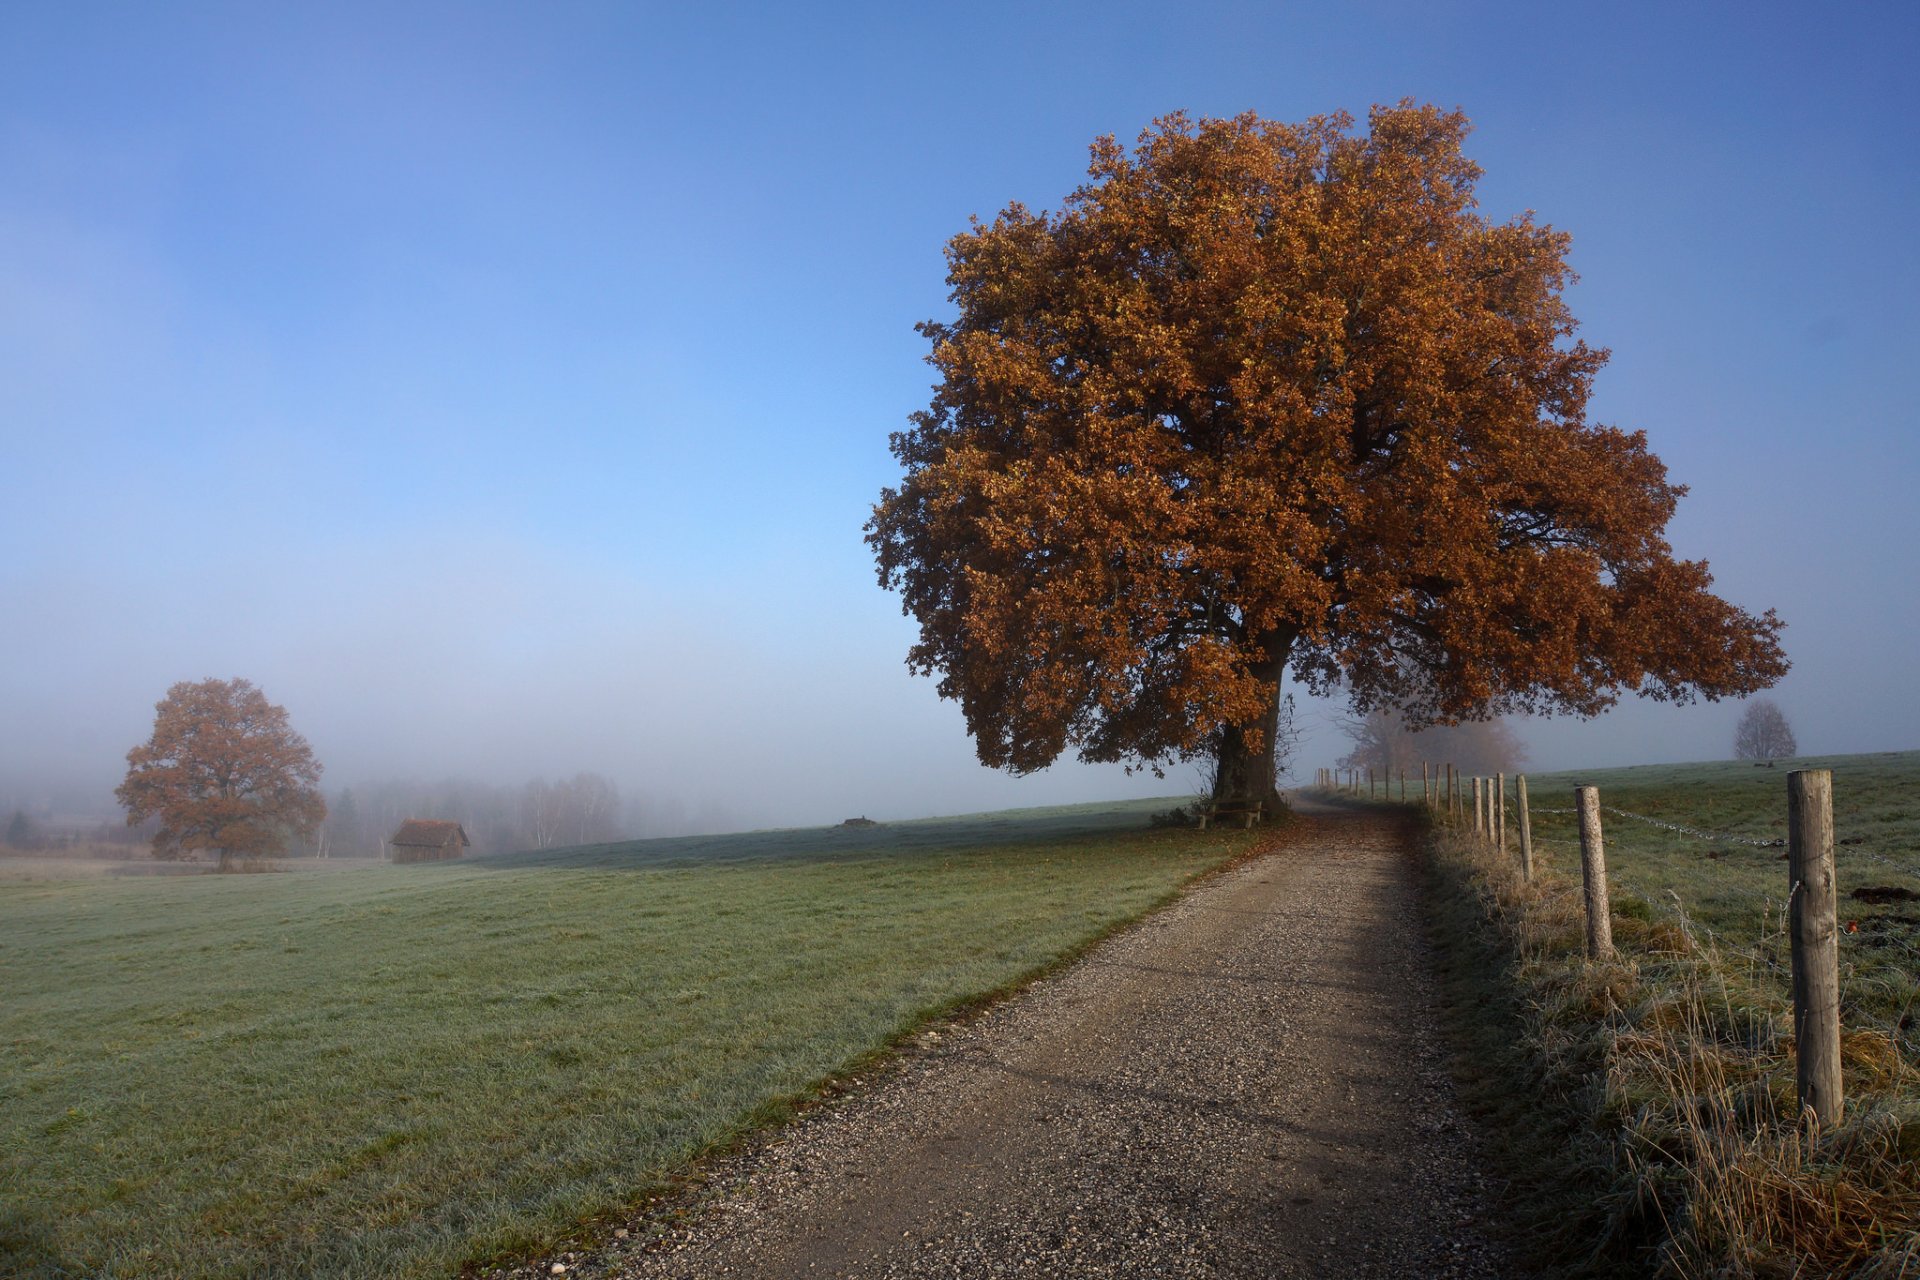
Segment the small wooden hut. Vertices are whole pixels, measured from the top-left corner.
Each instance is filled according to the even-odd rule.
[[[408,819],[404,821],[388,842],[391,860],[396,863],[406,863],[457,858],[471,843],[460,823],[451,821]]]

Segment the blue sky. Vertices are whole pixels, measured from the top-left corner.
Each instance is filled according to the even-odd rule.
[[[1692,493],[1669,531],[1681,554],[1710,560],[1728,597],[1785,615],[1795,671],[1777,693],[1809,751],[1920,747],[1920,691],[1910,671],[1920,625],[1920,456],[1913,399],[1917,134],[1909,84],[1920,28],[1911,6],[1186,5],[933,6],[335,5],[13,5],[0,12],[0,495],[0,795],[105,795],[173,680],[245,674],[287,706],[338,782],[457,773],[507,780],[591,768],[720,820],[746,824],[1041,803],[1153,789],[1153,782],[1075,765],[1019,781],[978,768],[956,711],[901,668],[912,629],[877,586],[859,529],[880,487],[898,478],[885,439],[929,393],[917,320],[945,314],[942,243],[1013,199],[1052,208],[1083,174],[1088,143],[1171,110],[1293,118],[1407,97],[1465,109],[1490,217],[1531,210],[1574,235],[1574,312],[1615,358],[1599,379],[1595,418],[1641,429]],[[1724,755],[1738,709],[1632,707],[1596,722],[1522,725],[1541,768]],[[1308,771],[1343,745],[1323,725],[1306,744]]]

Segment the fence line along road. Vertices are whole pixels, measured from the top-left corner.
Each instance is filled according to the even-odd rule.
[[[1606,814],[1631,820],[1695,839],[1760,848],[1783,849],[1788,846],[1787,838],[1762,839],[1704,830],[1602,804],[1601,811]],[[1844,859],[1863,858],[1907,875],[1920,877],[1920,866],[1909,865],[1870,850],[1848,846]],[[1493,820],[1478,807],[1483,797],[1476,793],[1476,831],[1489,834],[1494,831]],[[1531,805],[1529,815],[1540,814],[1578,817],[1578,809]],[[1569,842],[1533,837],[1523,819],[1522,842],[1558,845]],[[1472,791],[1481,793],[1481,779],[1473,778]],[[1485,799],[1491,801],[1493,786],[1489,779]],[[1452,799],[1451,787],[1436,804]],[[1505,789],[1502,784],[1499,798],[1504,809]],[[1524,775],[1517,775],[1519,786],[1525,787]],[[1458,778],[1449,765],[1444,767],[1451,777]]]
[[[1784,848],[1788,842],[1783,838],[1757,839],[1724,833],[1706,831],[1608,806],[1602,806],[1602,811],[1611,815],[1633,820],[1695,838],[1762,848]],[[1532,812],[1537,813],[1573,816],[1579,812],[1575,809],[1569,809],[1532,806]]]
[[[1787,775],[1787,840],[1761,840],[1705,831],[1601,805],[1597,787],[1576,787],[1576,810],[1545,809],[1541,812],[1578,815],[1587,929],[1586,954],[1590,961],[1607,961],[1613,954],[1601,815],[1602,811],[1695,838],[1766,848],[1786,846],[1788,863],[1787,913],[1797,1092],[1802,1113],[1823,1129],[1837,1125],[1844,1116],[1835,837],[1832,809],[1832,773],[1827,770],[1800,770]],[[1868,857],[1898,868],[1896,862],[1868,853]]]
[[[1758,839],[1698,829],[1608,806],[1601,806],[1604,813],[1633,820],[1693,838],[1760,848],[1787,848],[1788,842],[1786,838]],[[1920,866],[1909,865],[1867,849],[1848,846],[1844,859],[1861,858],[1880,864],[1903,874],[1920,877]],[[1531,813],[1567,816],[1577,816],[1577,809],[1532,806]],[[1539,842],[1558,844],[1570,842],[1548,840]]]

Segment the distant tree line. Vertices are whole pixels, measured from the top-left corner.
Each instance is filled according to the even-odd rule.
[[[1462,773],[1485,775],[1516,772],[1527,757],[1525,746],[1507,723],[1499,719],[1435,726],[1410,733],[1401,717],[1391,710],[1377,710],[1362,718],[1345,722],[1344,727],[1355,747],[1337,762],[1341,768],[1371,769],[1390,777],[1402,769],[1417,777],[1422,761],[1438,765],[1451,764]]]
[[[476,852],[506,852],[605,842],[633,835],[632,808],[623,804],[619,786],[598,773],[582,772],[553,782],[541,777],[514,787],[452,778],[434,782],[394,781],[348,788],[329,794],[326,819],[305,839],[295,841],[289,851],[296,856],[377,857],[383,853],[385,840],[408,818],[460,821]]]
[[[107,856],[123,856],[146,851],[158,829],[157,820],[130,826],[118,821],[65,820],[36,817],[23,805],[0,806],[0,814],[9,814],[0,830],[0,846],[13,853],[43,853],[92,852]]]
[[[680,806],[670,802],[654,814],[649,806],[623,801],[618,786],[600,774],[585,771],[554,781],[539,777],[515,787],[453,779],[432,783],[393,781],[323,793],[318,786],[324,769],[283,708],[245,678],[178,681],[156,705],[152,735],[127,753],[128,773],[114,793],[128,816],[114,843],[147,843],[157,858],[216,857],[221,870],[247,870],[265,856],[380,857],[390,837],[408,818],[459,822],[475,852],[507,852],[606,842],[643,834],[678,834],[691,829]],[[23,808],[0,826],[0,847],[22,850],[49,847],[49,837]],[[718,830],[726,820],[718,812],[700,815],[699,825]]]

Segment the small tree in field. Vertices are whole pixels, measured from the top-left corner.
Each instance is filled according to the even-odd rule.
[[[290,834],[309,832],[325,818],[325,803],[316,788],[322,770],[304,738],[290,727],[285,709],[273,704],[249,680],[211,680],[176,683],[158,705],[152,738],[128,752],[129,772],[115,795],[127,810],[129,826],[156,815],[161,822],[153,841],[155,857],[177,859],[202,849],[216,853],[221,870],[229,869],[233,858],[265,855],[283,849]]]
[[[1744,695],[1773,684],[1787,669],[1773,613],[1755,616],[1713,594],[1705,563],[1675,558],[1663,532],[1681,494],[1642,435],[1587,421],[1588,394],[1607,354],[1579,342],[1566,300],[1568,236],[1525,217],[1495,223],[1478,213],[1462,115],[1408,104],[1375,109],[1362,132],[1343,114],[1288,125],[1255,117],[1158,120],[1130,151],[1110,137],[1095,142],[1088,179],[1051,215],[1014,204],[947,244],[953,318],[921,324],[939,380],[931,402],[891,444],[905,477],[882,494],[867,529],[883,586],[898,590],[920,630],[907,662],[960,704],[983,764],[1023,771],[1044,768],[1072,748],[1085,760],[1150,764],[1203,756],[1215,761],[1215,798],[1278,806],[1273,750],[1284,674],[1315,692],[1348,689],[1357,713],[1390,707],[1415,727],[1524,711],[1596,715],[1626,691],[1671,701]]]
[[[1787,720],[1777,704],[1768,699],[1760,699],[1749,704],[1737,725],[1734,744],[1737,759],[1768,761],[1792,757],[1797,754],[1797,744]]]

